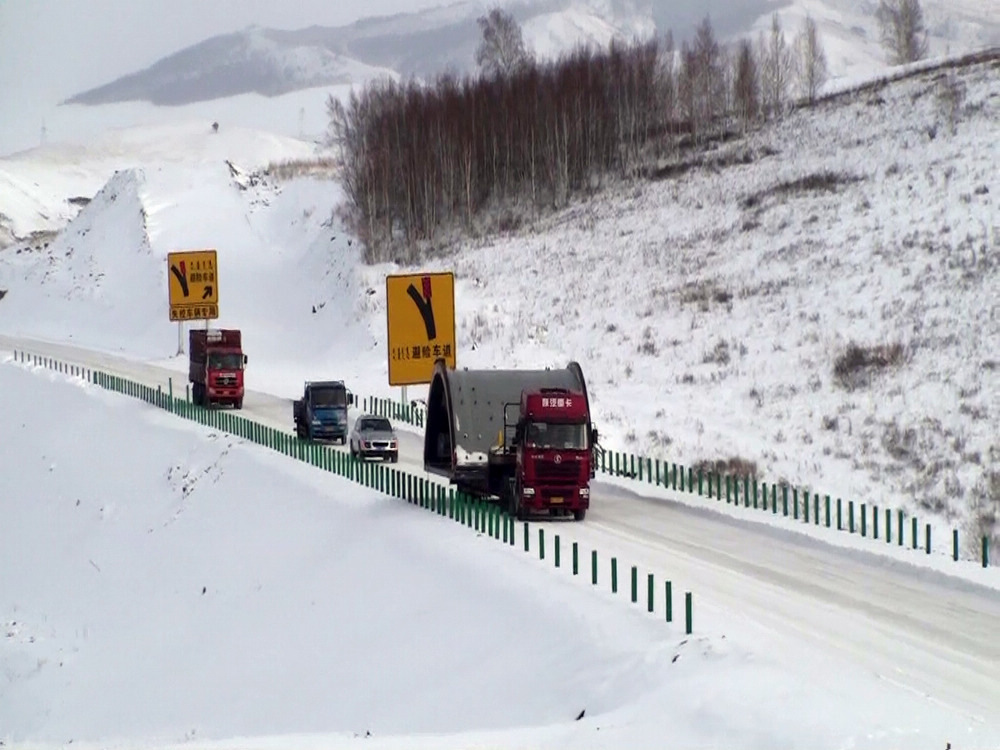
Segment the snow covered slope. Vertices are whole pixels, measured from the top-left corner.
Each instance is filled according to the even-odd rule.
[[[126,128],[110,128],[103,119],[97,133],[87,137],[92,131],[88,125],[67,124],[67,129],[75,134],[76,140],[53,143],[0,159],[0,231],[6,228],[8,240],[0,236],[0,249],[39,232],[58,230],[101,188],[116,171],[138,167],[157,169],[164,165],[186,164],[190,165],[219,164],[233,157],[247,169],[260,168],[273,161],[310,158],[316,150],[312,143],[259,130],[229,125],[224,119],[218,131],[213,131],[211,113],[199,122],[188,112],[174,112],[167,121]]]
[[[529,226],[520,234],[466,244],[453,259],[429,260],[423,267],[456,270],[459,366],[479,367],[584,364],[605,445],[685,463],[741,460],[755,467],[760,477],[851,500],[935,514],[973,540],[989,529],[1000,469],[993,426],[998,408],[997,229],[998,97],[994,62],[960,72],[964,93],[952,131],[935,72],[809,111],[715,152],[716,166],[610,191]],[[146,168],[137,174],[121,242],[87,243],[97,210],[73,223],[47,252],[4,254],[0,269],[0,331],[63,340],[162,361],[176,353],[176,328],[167,320],[164,259],[170,250],[216,247],[220,254],[221,324],[245,330],[252,388],[292,396],[308,378],[347,377],[361,391],[386,393],[384,275],[398,267],[360,267],[358,247],[330,215],[340,196],[336,185],[308,180],[249,183],[218,160],[201,165]],[[895,366],[874,373],[861,388],[836,376],[836,364],[852,344],[868,351],[899,351]],[[93,268],[108,275],[99,294],[74,290]],[[117,300],[110,285],[125,269],[135,274],[134,290]],[[144,211],[149,250],[142,247],[139,214]]]
[[[74,380],[0,361],[0,413],[11,440],[0,454],[0,475],[7,478],[0,500],[0,633],[0,742],[12,748],[210,747],[397,748],[531,747],[576,748],[657,747],[666,735],[679,746],[941,749],[950,740],[981,748],[1000,741],[998,717],[928,699],[896,675],[874,673],[814,648],[796,632],[772,628],[720,603],[699,606],[694,636],[627,602],[624,584],[618,594],[531,555],[312,467]],[[700,575],[724,589],[732,574],[703,564]],[[852,644],[881,654],[899,646],[877,639]],[[954,580],[954,591],[981,605],[984,593]],[[794,613],[799,602],[791,596],[780,607]]]

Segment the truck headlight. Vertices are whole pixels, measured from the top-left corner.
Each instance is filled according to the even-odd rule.
[[[526,497],[534,497],[535,491],[533,487],[524,487],[522,490],[522,495]]]
[[[585,487],[579,490],[579,494],[581,497],[585,497],[589,498],[590,492],[589,493],[589,488]]]

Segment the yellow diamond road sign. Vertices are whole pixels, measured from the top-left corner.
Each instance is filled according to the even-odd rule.
[[[218,274],[216,250],[202,250],[169,253],[167,262],[170,320],[176,321],[218,318]]]
[[[450,368],[456,368],[455,310],[454,299],[454,274],[450,272],[386,276],[388,360],[388,376],[390,386],[430,383],[435,360],[442,357]]]

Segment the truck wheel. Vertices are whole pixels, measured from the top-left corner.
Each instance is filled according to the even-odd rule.
[[[575,521],[584,521],[586,514],[586,509],[581,509],[577,510],[573,513]]]
[[[234,402],[234,408],[238,410],[242,410],[243,406],[243,399],[238,399],[238,400]]]

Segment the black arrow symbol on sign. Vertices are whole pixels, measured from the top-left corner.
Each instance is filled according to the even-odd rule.
[[[179,269],[177,265],[171,265],[170,269],[171,271],[177,279],[181,286],[182,292],[184,297],[189,297],[189,289],[186,274],[185,262],[181,261]]]
[[[211,285],[207,285],[203,291],[202,300],[208,299],[212,295],[213,291],[213,287]]]
[[[428,340],[433,341],[436,337],[436,328],[433,310],[429,293],[425,299],[411,282],[407,290],[408,295],[412,298],[420,313],[425,325]]]

